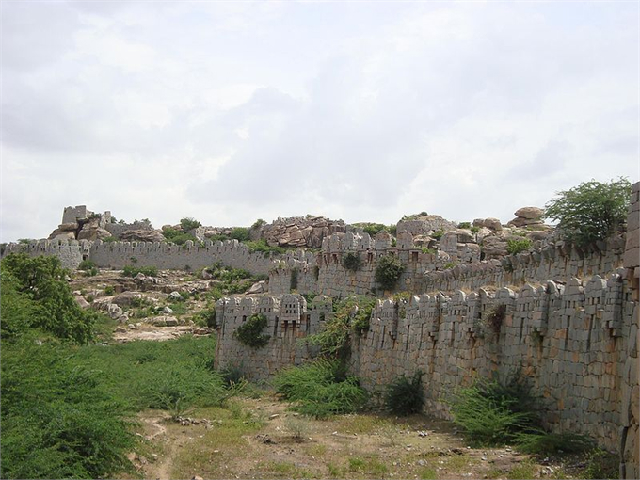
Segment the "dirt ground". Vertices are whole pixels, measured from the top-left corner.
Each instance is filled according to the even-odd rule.
[[[148,479],[191,478],[228,478],[251,479],[292,478],[362,478],[455,479],[572,478],[558,461],[537,461],[510,448],[475,449],[468,446],[450,422],[417,415],[406,418],[397,418],[384,415],[366,414],[337,416],[325,421],[311,420],[287,409],[288,405],[270,393],[256,399],[236,399],[229,418],[223,409],[203,409],[194,412],[181,422],[172,419],[165,412],[147,411],[140,416],[140,428],[150,454],[134,458],[141,475]]]

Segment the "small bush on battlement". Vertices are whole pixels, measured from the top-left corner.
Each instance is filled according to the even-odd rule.
[[[267,326],[267,320],[265,315],[256,313],[250,316],[244,324],[239,327],[234,331],[233,336],[241,343],[253,348],[261,348],[268,344],[270,336],[262,333]]]
[[[384,290],[390,290],[394,288],[404,269],[403,265],[396,257],[389,255],[385,255],[378,260],[375,273],[375,279]]]
[[[528,250],[532,247],[532,241],[527,238],[520,239],[507,239],[507,245],[506,249],[508,254],[515,255],[521,252]]]
[[[281,247],[273,247],[268,245],[265,239],[261,239],[256,241],[249,241],[245,242],[246,245],[251,253],[256,252],[261,252],[265,254],[265,256],[270,253],[281,254],[285,254],[287,250]]]
[[[384,398],[386,408],[393,413],[399,415],[406,415],[421,412],[424,402],[424,394],[422,381],[423,371],[417,371],[411,378],[404,375],[399,376],[386,387]]]
[[[131,277],[131,278],[135,277],[138,273],[142,273],[144,275],[154,277],[158,276],[158,271],[157,267],[153,266],[144,266],[126,265],[123,267],[123,271],[122,275],[126,277]]]
[[[347,252],[343,257],[343,264],[344,268],[353,272],[358,271],[361,265],[361,260],[359,254],[356,252]]]

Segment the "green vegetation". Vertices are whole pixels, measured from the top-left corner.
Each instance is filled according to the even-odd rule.
[[[108,296],[114,295],[115,293],[115,287],[111,285],[107,285],[104,289],[104,294]]]
[[[244,227],[236,227],[231,230],[230,237],[232,239],[238,240],[240,242],[246,242],[250,240],[249,233],[249,229]]]
[[[432,248],[424,247],[422,249],[422,253],[426,254],[435,255],[437,254],[437,250]]]
[[[435,231],[430,234],[431,237],[436,240],[440,240],[444,233],[444,231],[440,229],[440,230]]]
[[[163,234],[169,242],[179,246],[184,245],[187,241],[191,241],[195,244],[200,244],[199,240],[193,235],[176,229],[171,228],[167,228],[163,230]]]
[[[278,254],[284,254],[288,251],[284,248],[276,246],[272,247],[267,244],[266,240],[260,239],[256,241],[249,241],[245,242],[250,252],[261,252],[265,254],[273,253]]]
[[[363,407],[367,400],[367,394],[360,386],[357,378],[346,375],[344,364],[338,361],[318,360],[299,367],[293,367],[282,371],[273,379],[273,386],[284,398],[294,403],[294,409],[299,412],[316,418],[326,418],[333,414],[352,413]]]
[[[223,281],[230,281],[241,280],[251,278],[251,273],[246,270],[242,269],[237,269],[232,267],[228,267],[219,262],[217,262],[209,267],[205,268],[206,272],[210,274],[213,279]]]
[[[267,223],[264,219],[260,218],[259,218],[251,225],[250,230],[256,230],[262,227]]]
[[[60,339],[69,340],[79,343],[85,343],[93,338],[93,325],[100,318],[99,314],[82,310],[74,299],[69,286],[65,278],[69,272],[62,268],[57,257],[30,257],[25,254],[12,253],[3,259],[0,267],[1,275],[1,286],[0,305],[2,312],[2,321],[0,325],[2,340],[14,339],[23,336],[33,329],[39,330]]]
[[[402,273],[404,268],[399,259],[391,255],[385,255],[378,260],[375,273],[375,279],[383,290],[392,290],[395,286],[397,281]]]
[[[622,177],[609,183],[602,183],[592,180],[581,184],[568,190],[557,192],[557,197],[545,205],[545,217],[558,221],[558,228],[566,240],[574,243],[580,247],[585,247],[597,241],[605,239],[617,231],[625,223],[630,202],[631,186],[629,180]]]
[[[135,277],[138,273],[142,273],[142,274],[147,276],[156,277],[158,273],[157,267],[153,266],[144,266],[128,265],[123,266],[123,271],[122,275],[126,277],[131,277],[131,278]]]
[[[353,272],[358,271],[361,265],[361,260],[359,254],[356,252],[347,252],[343,257],[342,261],[344,268]]]
[[[458,229],[471,229],[472,225],[471,222],[459,222],[457,226]]]
[[[83,260],[78,266],[78,270],[81,270],[86,272],[88,276],[92,276],[90,277],[96,276],[99,272],[99,270],[95,264],[95,263],[89,260]]]
[[[532,246],[532,241],[527,238],[523,238],[519,239],[507,239],[507,245],[506,249],[508,254],[515,255],[523,251],[529,250]]]
[[[195,229],[200,227],[201,223],[197,220],[191,217],[185,217],[180,220],[182,231],[186,233],[187,232]]]
[[[372,311],[376,303],[376,299],[372,297],[362,296],[349,296],[341,301],[333,304],[334,313],[331,319],[325,323],[323,329],[317,333],[306,337],[305,341],[312,345],[318,345],[322,355],[329,357],[345,358],[349,355],[350,349],[350,339],[352,333],[359,333],[369,328],[369,323]]]
[[[294,267],[294,268],[291,269],[290,286],[290,290],[293,291],[297,288],[298,274],[298,269]]]
[[[248,317],[246,322],[234,331],[233,336],[240,342],[253,348],[261,348],[268,344],[270,336],[262,333],[267,326],[267,320],[265,315],[259,313],[255,313]]]
[[[354,227],[362,228],[364,232],[368,233],[371,237],[375,237],[376,234],[381,231],[386,231],[390,233],[395,232],[395,225],[389,226],[383,224],[368,222],[362,222],[353,224]]]
[[[118,240],[115,236],[111,235],[102,239],[102,241],[106,243],[110,243],[118,241]]]
[[[460,390],[456,393],[452,406],[452,411],[455,423],[461,426],[469,440],[473,445],[486,446],[513,443],[524,434],[539,433],[538,427],[540,420],[538,414],[537,400],[532,394],[529,385],[518,376],[513,376],[509,381],[502,383],[496,380],[480,379],[471,386]]]
[[[399,415],[408,415],[414,413],[419,413],[422,409],[424,402],[424,394],[422,381],[423,371],[417,371],[411,378],[404,375],[398,377],[388,385],[385,390],[384,400],[386,408],[393,413]]]

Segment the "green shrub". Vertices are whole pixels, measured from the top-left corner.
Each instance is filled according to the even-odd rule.
[[[368,233],[371,237],[375,237],[376,234],[381,231],[389,231],[389,227],[383,224],[366,222],[358,223],[352,225],[363,229],[364,232]]]
[[[157,277],[158,273],[157,267],[153,266],[145,266],[125,265],[123,268],[123,276],[134,278],[139,272],[146,276]]]
[[[460,222],[457,226],[458,229],[471,229],[472,225],[471,222]]]
[[[249,229],[244,227],[235,227],[237,228],[233,228],[229,236],[232,239],[238,240],[240,242],[246,242],[250,240],[249,231]]]
[[[201,223],[197,220],[191,217],[185,217],[180,220],[182,230],[183,232],[187,232],[195,229],[200,227]]]
[[[558,220],[558,228],[565,239],[576,244],[580,247],[584,247],[599,240],[603,240],[617,231],[625,222],[628,214],[631,192],[631,185],[628,179],[621,177],[617,180],[613,180],[609,183],[601,183],[594,180],[584,183],[565,191],[556,192],[557,197],[546,204],[544,216],[554,220]]]
[[[435,231],[430,234],[431,237],[436,240],[440,240],[444,233],[444,231],[440,229],[440,230]]]
[[[30,257],[25,254],[12,253],[1,261],[1,284],[0,307],[2,311],[2,321],[0,325],[2,339],[17,338],[31,329],[38,329],[62,339],[71,340],[78,343],[85,343],[93,338],[93,326],[98,316],[95,312],[83,311],[78,305],[73,296],[66,278],[68,271],[62,268],[58,259],[50,256]]]
[[[297,288],[298,278],[298,269],[296,268],[292,268],[291,270],[290,285],[290,290],[292,291],[296,289]]]
[[[369,320],[376,303],[376,299],[372,297],[362,296],[349,296],[341,301],[333,303],[334,313],[330,321],[325,322],[322,330],[316,334],[308,335],[304,340],[310,344],[320,346],[320,353],[325,356],[332,357],[345,358],[349,355],[350,349],[350,338],[353,331],[359,333],[363,330],[369,328]]]
[[[417,371],[411,378],[404,375],[398,377],[386,387],[384,398],[386,408],[396,415],[407,415],[420,412],[424,404],[424,394],[422,381],[423,371]]]
[[[529,250],[532,246],[532,241],[527,238],[520,239],[507,239],[507,245],[506,249],[508,254],[515,255],[523,251]]]
[[[118,241],[118,239],[114,236],[110,235],[102,239],[102,241],[106,243],[110,243]]]
[[[202,326],[210,328],[215,328],[217,327],[215,306],[212,306],[211,308],[203,310],[197,314],[197,323]]]
[[[501,383],[496,380],[478,380],[470,387],[461,389],[455,394],[452,409],[455,423],[462,427],[470,442],[476,445],[496,445],[514,442],[520,434],[536,432],[539,422],[536,401],[528,385],[518,377],[514,376],[509,382]]]
[[[359,254],[356,252],[347,252],[343,257],[343,261],[342,261],[344,268],[353,272],[358,271],[361,265],[361,260]]]
[[[338,361],[319,360],[299,367],[293,367],[282,371],[273,379],[273,386],[284,398],[294,403],[294,409],[304,414],[319,418],[325,418],[333,414],[352,413],[363,407],[367,400],[367,393],[360,387],[357,377],[346,376],[344,364]]]
[[[87,271],[91,269],[96,267],[95,263],[89,260],[84,260],[78,265],[77,269],[80,270]]]
[[[529,454],[542,455],[549,455],[561,453],[573,454],[586,452],[593,449],[595,445],[593,441],[587,437],[581,435],[571,434],[557,434],[541,431],[534,433],[526,433],[520,434],[516,437],[517,447],[519,451]],[[592,478],[605,478],[603,477],[589,477]]]
[[[264,220],[265,219],[259,218],[251,225],[250,229],[252,230],[256,230],[266,225],[266,221]]]
[[[234,331],[233,336],[240,342],[252,348],[261,348],[268,344],[270,336],[262,333],[267,326],[267,319],[265,315],[257,313],[255,313],[248,317],[246,322]]]
[[[265,254],[273,253],[278,254],[283,254],[287,251],[285,248],[274,246],[276,247],[269,246],[265,239],[260,239],[256,241],[246,241],[245,243],[248,248],[250,252],[261,252]]]
[[[213,265],[205,269],[212,277],[213,279],[228,282],[239,280],[247,279],[251,278],[251,273],[246,270],[242,269],[238,269],[226,266],[219,262],[218,262]]]
[[[396,257],[389,255],[385,255],[378,260],[375,272],[375,281],[385,290],[390,290],[394,288],[404,269],[403,265],[401,263]]]
[[[437,250],[432,248],[424,247],[422,249],[422,253],[426,254],[435,255],[437,254]]]

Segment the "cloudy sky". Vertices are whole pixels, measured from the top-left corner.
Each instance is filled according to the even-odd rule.
[[[148,216],[157,228],[190,215],[206,225],[247,226],[260,217],[269,221],[280,216],[319,214],[348,221],[396,222],[402,215],[425,211],[459,221],[492,215],[508,222],[521,205],[543,206],[555,193],[593,178],[604,182],[622,175],[639,181],[639,7],[637,2],[417,2],[7,1],[2,2],[1,241],[46,237],[61,220],[63,206],[85,204],[95,212],[108,211],[129,221]]]

